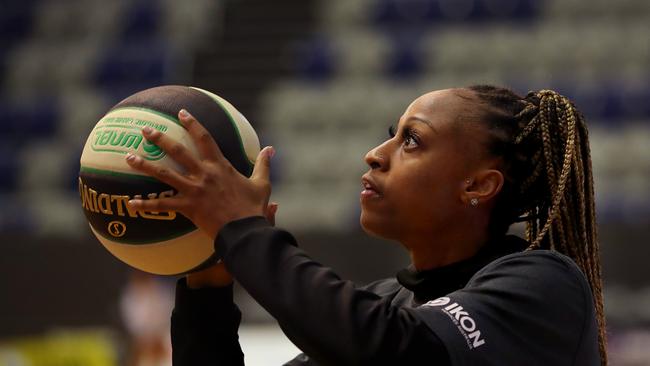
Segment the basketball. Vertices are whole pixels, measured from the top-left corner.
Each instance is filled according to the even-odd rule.
[[[188,273],[210,263],[214,255],[213,241],[184,216],[176,212],[148,212],[132,210],[126,203],[133,198],[151,199],[174,196],[177,192],[170,186],[131,168],[125,161],[126,153],[133,153],[157,165],[171,169],[182,170],[162,149],[144,139],[140,131],[147,126],[164,133],[187,147],[194,156],[199,156],[190,136],[176,117],[180,109],[187,109],[210,133],[218,144],[223,154],[241,174],[248,176],[252,173],[254,162],[260,150],[257,134],[245,117],[226,100],[208,91],[193,87],[173,85],[156,87],[133,94],[112,107],[96,124],[87,139],[81,156],[78,183],[82,208],[92,232],[103,246],[117,258],[133,267],[153,274],[168,275]]]

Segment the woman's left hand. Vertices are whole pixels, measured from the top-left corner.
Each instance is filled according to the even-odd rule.
[[[233,282],[233,278],[227,270],[225,266],[224,262],[218,262],[208,267],[198,271],[190,273],[186,275],[186,283],[189,288],[194,289],[209,287],[223,287],[231,285]],[[275,216],[278,209],[278,204],[273,202],[269,204],[266,210],[265,215],[271,225],[275,225]]]
[[[271,147],[266,147],[258,155],[252,175],[248,178],[238,172],[223,155],[216,142],[205,128],[185,110],[181,110],[178,115],[180,121],[190,135],[199,153],[199,159],[192,156],[186,147],[162,133],[146,126],[142,131],[145,138],[158,146],[185,169],[186,174],[155,165],[136,155],[129,154],[126,158],[128,164],[133,168],[149,175],[175,188],[179,193],[173,197],[156,199],[135,199],[128,202],[131,208],[144,211],[178,211],[188,218],[211,238],[215,239],[220,229],[228,222],[251,216],[264,216],[271,192],[271,185],[269,180],[270,160],[276,151]]]

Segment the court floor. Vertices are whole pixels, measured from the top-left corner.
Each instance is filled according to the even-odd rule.
[[[300,351],[287,338],[276,323],[270,323],[268,324],[242,324],[239,329],[240,344],[245,355],[245,362],[246,366],[258,366],[281,365],[296,356]]]

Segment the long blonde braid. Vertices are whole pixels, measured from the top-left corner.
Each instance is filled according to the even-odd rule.
[[[599,330],[599,346],[603,365],[607,364],[606,340],[599,245],[597,237],[592,169],[588,135],[585,119],[569,99],[551,90],[531,91],[524,99],[509,89],[486,85],[480,85],[467,88],[474,91],[487,110],[486,118],[492,137],[491,152],[504,157],[506,184],[493,213],[494,220],[490,223],[494,234],[503,233],[513,222],[526,221],[526,238],[530,244],[528,249],[545,248],[555,250],[572,258],[585,274],[593,293]]]

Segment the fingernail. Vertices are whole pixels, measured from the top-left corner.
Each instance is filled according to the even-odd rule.
[[[142,130],[145,135],[150,135],[153,131],[153,129],[151,127],[147,126],[142,129]]]
[[[274,148],[271,146],[270,145],[267,149],[267,155],[269,159],[273,158],[276,152]]]
[[[132,163],[134,163],[138,161],[139,159],[140,158],[136,155],[129,153],[128,153],[126,157],[127,162]]]
[[[128,201],[128,205],[132,206],[136,204],[137,204],[138,200],[132,199]]]
[[[179,116],[183,118],[189,118],[190,116],[190,114],[186,111],[188,110],[182,109],[179,112]]]

